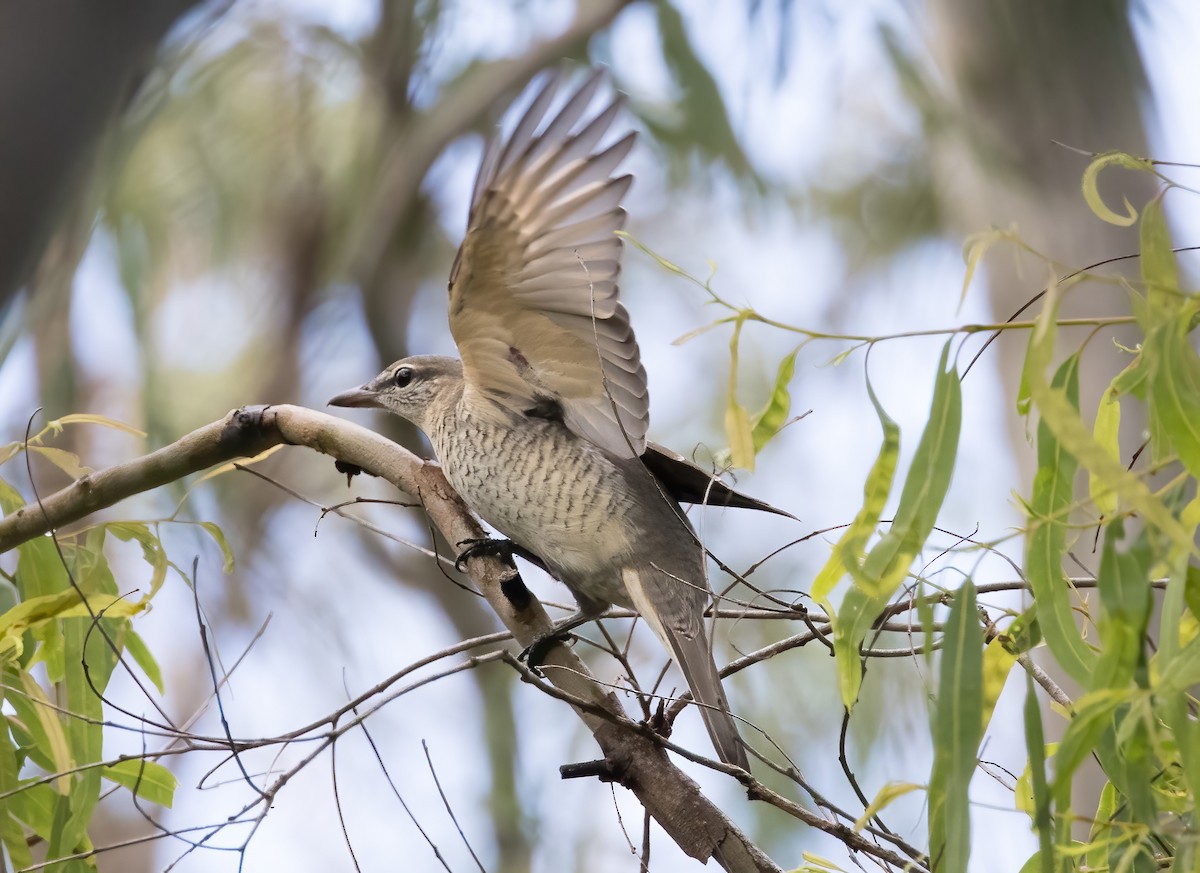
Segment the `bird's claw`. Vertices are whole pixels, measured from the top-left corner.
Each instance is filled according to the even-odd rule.
[[[556,632],[552,630],[537,638],[519,654],[518,660],[523,662],[534,672],[540,674],[540,667],[549,651],[557,644],[572,644],[577,639],[573,634],[566,632]]]
[[[456,571],[463,572],[465,563],[471,558],[489,556],[500,557],[511,563],[514,554],[515,546],[510,540],[485,538],[462,540],[455,544],[461,547],[465,547],[456,557],[454,566]]]

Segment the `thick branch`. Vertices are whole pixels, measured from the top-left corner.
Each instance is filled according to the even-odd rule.
[[[258,454],[276,444],[302,445],[357,466],[421,500],[434,524],[450,543],[479,538],[485,534],[436,466],[425,462],[376,433],[337,417],[295,406],[243,407],[148,456],[89,475],[36,504],[23,507],[0,521],[0,553],[53,529],[70,524],[128,497],[227,461]],[[602,749],[612,775],[630,790],[686,854],[703,861],[714,857],[726,870],[747,873],[779,870],[668,757],[665,750],[630,722],[616,697],[594,681],[583,662],[566,645],[552,647],[541,668],[556,687],[586,705],[574,707]],[[482,557],[468,561],[471,578],[520,645],[528,645],[552,625],[540,602],[529,593],[509,566],[495,558]]]

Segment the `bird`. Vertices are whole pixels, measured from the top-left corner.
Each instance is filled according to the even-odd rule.
[[[596,70],[551,113],[566,72],[549,73],[508,137],[494,136],[486,146],[472,192],[466,233],[449,275],[449,325],[461,358],[420,354],[394,362],[368,383],[331,398],[330,406],[379,408],[406,418],[427,435],[449,483],[477,515],[506,537],[518,554],[531,555],[572,592],[580,611],[555,625],[554,635],[600,616],[613,604],[636,611],[661,640],[683,674],[721,761],[749,770],[748,760],[715,664],[702,615],[712,595],[706,577],[706,554],[678,502],[705,503],[788,514],[736,491],[676,453],[647,440],[649,405],[646,369],[617,285],[626,213],[621,204],[633,177],[615,172],[634,144],[635,132],[601,146],[623,104],[619,95],[596,114],[587,112],[606,76]]]

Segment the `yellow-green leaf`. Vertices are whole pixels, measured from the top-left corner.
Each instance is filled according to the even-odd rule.
[[[1113,151],[1097,155],[1085,170],[1082,179],[1082,193],[1087,204],[1100,219],[1115,225],[1124,227],[1131,226],[1138,218],[1137,210],[1124,198],[1125,214],[1116,213],[1105,204],[1098,190],[1098,176],[1101,170],[1113,165],[1137,171],[1153,172],[1153,165],[1150,161],[1117,151]]]
[[[983,734],[983,635],[979,622],[974,584],[968,579],[957,594],[951,608],[944,636],[934,726],[934,760],[929,787],[929,840],[931,857],[941,858],[938,869],[947,873],[967,873],[970,850],[970,813],[968,788],[976,767],[978,747]]]
[[[179,780],[166,768],[156,762],[138,759],[123,761],[104,767],[102,771],[104,778],[117,783],[134,792],[139,797],[168,808],[172,807],[174,792]]]
[[[1119,400],[1111,389],[1105,391],[1098,408],[1093,428],[1093,437],[1098,445],[1115,461],[1120,461],[1120,452],[1118,440],[1121,410]],[[1118,505],[1116,493],[1109,489],[1095,473],[1089,471],[1089,496],[1102,517],[1109,518],[1116,514]]]
[[[873,799],[864,812],[854,823],[854,831],[860,832],[872,818],[898,798],[914,791],[924,790],[924,786],[915,783],[901,782],[889,782],[883,786]]]

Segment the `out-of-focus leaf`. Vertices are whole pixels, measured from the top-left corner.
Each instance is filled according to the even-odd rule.
[[[0,838],[3,842],[0,852],[6,849],[16,869],[22,869],[32,864],[32,857],[26,835],[18,819],[21,809],[19,795],[6,798],[4,803],[0,804]],[[17,757],[17,750],[13,740],[8,731],[5,719],[0,718],[0,792],[9,793],[18,787],[20,766]],[[42,792],[53,792],[49,786],[42,786]],[[30,814],[32,818],[36,812],[36,808]]]
[[[1093,430],[1093,438],[1109,455],[1115,461],[1120,459],[1119,442],[1118,438],[1121,413],[1119,400],[1110,388],[1103,396],[1098,407]],[[1116,514],[1118,506],[1116,494],[1107,488],[1095,474],[1089,471],[1089,495],[1101,516],[1107,518]]]
[[[14,683],[25,693],[10,693],[8,701],[14,708],[41,754],[51,762],[53,772],[62,774],[73,768],[75,763],[62,723],[42,690],[28,672],[5,671],[9,681]],[[50,783],[58,794],[65,795],[70,792],[72,778],[68,775],[59,775]]]
[[[234,565],[234,554],[222,530],[215,523],[209,522],[198,522],[199,526],[208,533],[221,550],[223,558],[223,570],[226,574],[232,572]]]
[[[161,669],[142,637],[131,629],[126,635],[124,640],[126,650],[156,688],[160,694],[164,692],[164,687]]]
[[[725,417],[726,436],[729,441],[732,465],[753,471],[755,460],[753,432],[748,411],[735,400],[731,399],[726,406]]]
[[[966,873],[971,848],[970,825],[969,785],[976,768],[978,747],[983,734],[983,636],[979,621],[974,583],[968,579],[955,596],[944,633],[938,694],[933,727],[934,757],[929,793],[929,833],[930,855],[941,860],[937,868],[946,873]]]
[[[138,522],[112,522],[104,526],[107,531],[122,541],[136,540],[142,548],[143,558],[153,568],[149,591],[142,599],[147,602],[158,592],[165,581],[169,563],[166,553],[159,538],[146,524]]]
[[[168,808],[172,807],[174,792],[179,781],[167,768],[153,761],[141,760],[126,760],[104,767],[102,771],[103,777],[117,783],[134,792],[139,797]]]
[[[1082,190],[1084,198],[1088,205],[1099,218],[1114,225],[1125,227],[1131,226],[1137,219],[1138,215],[1136,210],[1127,199],[1122,200],[1126,211],[1123,215],[1112,211],[1103,201],[1098,189],[1098,173],[1107,167],[1115,165],[1128,169],[1154,173],[1154,168],[1150,161],[1117,151],[1113,151],[1097,155],[1085,170],[1082,179]]]
[[[1142,349],[1150,369],[1150,412],[1154,433],[1163,435],[1162,444],[1156,445],[1155,458],[1160,461],[1172,448],[1193,478],[1200,477],[1200,357],[1187,339],[1197,307],[1193,302],[1148,334]]]
[[[998,242],[1007,241],[1019,242],[1019,237],[1014,227],[1005,229],[993,229],[976,233],[968,236],[963,245],[963,258],[966,267],[959,304],[960,308],[966,299],[969,288],[979,263],[990,247]]]
[[[750,163],[730,124],[724,98],[708,67],[696,54],[679,11],[667,0],[658,0],[656,6],[660,43],[663,59],[676,87],[678,96],[672,108],[656,106],[653,111],[642,111],[636,104],[632,107],[660,142],[675,150],[695,149],[709,161],[717,160],[724,162],[741,181],[749,183],[757,190],[763,190],[763,184]],[[685,166],[677,161],[676,167]]]
[[[1114,521],[1106,528],[1098,579],[1102,610],[1098,621],[1102,645],[1101,655],[1096,664],[1089,688],[1125,688],[1143,664],[1143,648],[1151,605],[1151,591],[1149,575],[1150,554],[1142,537],[1134,547],[1119,553],[1116,544],[1123,534],[1123,527],[1119,521]]]
[[[1055,772],[1053,792],[1056,798],[1070,798],[1070,780],[1084,759],[1093,753],[1109,725],[1115,711],[1129,700],[1132,692],[1125,689],[1103,689],[1086,695],[1077,702],[1075,714],[1065,733],[1054,758]]]
[[[1045,746],[1040,708],[1032,678],[1026,674],[1026,694],[1023,713],[1026,744],[1029,757],[1029,775],[1028,786],[1031,797],[1033,826],[1038,838],[1039,850],[1023,868],[1035,873],[1055,873],[1055,838],[1052,829],[1051,799],[1045,769]]]
[[[145,438],[148,434],[132,426],[98,414],[79,414],[70,414],[49,422],[48,426],[58,431],[64,426],[70,424],[94,424],[121,431],[137,437]]]
[[[923,790],[924,786],[915,783],[899,782],[890,782],[883,786],[872,800],[863,813],[854,823],[854,830],[859,833],[872,818],[888,806],[895,800],[912,792]]]
[[[91,468],[84,465],[79,457],[73,453],[53,447],[30,445],[28,450],[45,458],[73,479],[79,479],[93,472]]]
[[[1104,869],[1108,861],[1108,851],[1113,841],[1113,820],[1118,804],[1118,793],[1112,782],[1108,780],[1102,789],[1089,835],[1089,848],[1085,856],[1085,862],[1090,869]]]
[[[1147,334],[1182,303],[1177,265],[1163,208],[1163,194],[1161,193],[1147,204],[1143,211],[1139,228],[1140,265],[1142,278],[1146,291],[1146,306],[1138,311],[1143,329]]]

